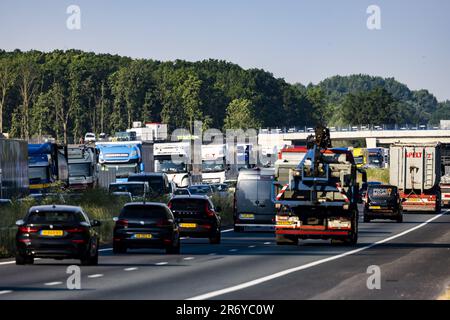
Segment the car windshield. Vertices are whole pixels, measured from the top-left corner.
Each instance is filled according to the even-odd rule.
[[[81,163],[77,164],[69,164],[69,176],[72,177],[87,177],[91,176],[91,167],[89,163]]]
[[[183,162],[175,162],[171,160],[167,159],[163,159],[165,160],[155,160],[155,171],[158,172],[169,173],[167,174],[174,173],[182,173],[187,172],[187,165]]]
[[[175,190],[174,194],[177,195],[188,195],[190,194],[188,190],[186,189],[179,189]]]
[[[30,167],[28,171],[30,180],[35,179],[40,179],[44,180],[49,178],[48,173],[48,167],[44,166],[39,166],[41,167]]]
[[[228,191],[228,186],[225,184],[215,184],[217,185],[212,185],[212,187],[215,193],[216,192],[221,192]]]
[[[114,184],[110,185],[109,190],[111,193],[116,192],[127,192],[131,193],[132,196],[144,196],[144,184],[140,183],[133,184],[127,183],[129,184]]]
[[[208,186],[192,186],[188,188],[190,193],[194,195],[205,195],[211,192],[211,188]]]
[[[81,213],[77,212],[59,211],[38,211],[34,212],[31,212],[28,217],[27,222],[31,224],[50,223],[75,223],[82,222],[83,220]]]
[[[167,213],[166,209],[162,206],[148,205],[134,205],[132,206],[127,206],[123,208],[121,212],[120,217],[126,219],[136,219],[157,218],[167,218]]]
[[[222,160],[206,160],[202,161],[202,172],[218,172],[223,171],[225,170],[224,161]]]
[[[363,156],[357,156],[359,157],[354,157],[354,160],[356,164],[362,164],[363,162]]]
[[[149,184],[150,190],[151,192],[156,193],[162,193],[163,189],[163,181],[164,181],[162,176],[153,176],[155,177],[142,175],[138,175],[136,176],[132,176],[128,178],[129,183],[130,182],[146,182]]]
[[[393,186],[383,186],[379,187],[369,186],[368,191],[369,197],[372,198],[390,198],[394,197],[397,193],[397,188]]]

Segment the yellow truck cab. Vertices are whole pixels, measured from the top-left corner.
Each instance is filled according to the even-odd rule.
[[[368,162],[368,158],[367,149],[363,148],[353,148],[352,152],[353,154],[354,159],[358,169],[366,166]]]

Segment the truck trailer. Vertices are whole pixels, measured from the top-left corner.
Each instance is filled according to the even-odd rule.
[[[391,145],[390,150],[390,184],[397,187],[402,199],[404,211],[428,211],[439,212],[441,208],[441,197],[439,185],[441,174],[441,148],[440,143],[425,143],[403,144],[400,143]]]
[[[69,187],[75,190],[92,188],[96,186],[98,177],[98,152],[95,147],[84,145],[69,145],[68,148],[69,183]]]
[[[27,142],[22,140],[0,139],[0,198],[8,199],[22,197],[26,196],[28,193],[29,182],[28,171],[28,155]]]

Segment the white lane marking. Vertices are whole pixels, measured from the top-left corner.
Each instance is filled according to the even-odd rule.
[[[180,240],[184,240],[189,238],[188,237],[180,237]]]
[[[225,233],[229,232],[234,231],[234,228],[232,228],[230,229],[222,230],[221,233]]]
[[[111,248],[105,248],[97,250],[100,252],[110,251],[114,250]]]
[[[4,291],[0,291],[0,295],[11,293],[12,293],[12,290],[2,290]]]
[[[44,285],[49,286],[53,286],[62,284],[62,282],[47,282],[49,283],[45,283]]]
[[[193,260],[196,258],[194,257],[186,257],[182,260]]]
[[[251,246],[248,246],[248,248],[255,248],[257,246],[253,245],[249,245]]]
[[[105,276],[102,274],[95,274],[91,275],[88,275],[88,278],[99,278]]]
[[[263,244],[268,245],[272,244],[270,243],[272,242],[266,242]]]
[[[125,268],[124,271],[134,271],[139,269],[136,267],[131,267],[129,268]]]
[[[238,251],[238,249],[230,249],[229,252],[234,252]]]
[[[443,213],[439,214],[416,226],[400,233],[378,241],[366,246],[323,259],[303,265],[288,269],[263,277],[226,288],[210,292],[187,299],[188,300],[203,300],[208,299],[254,286],[271,280],[285,276],[289,274],[303,270],[351,255],[367,250],[373,247],[390,241],[405,235],[421,228],[433,221],[439,218],[450,211],[450,210],[447,210]]]
[[[155,265],[159,266],[166,265],[169,263],[167,262],[157,262],[159,263],[155,263]]]

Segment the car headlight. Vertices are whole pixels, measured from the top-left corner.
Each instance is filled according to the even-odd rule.
[[[137,156],[137,151],[132,151],[130,156],[133,157]]]

